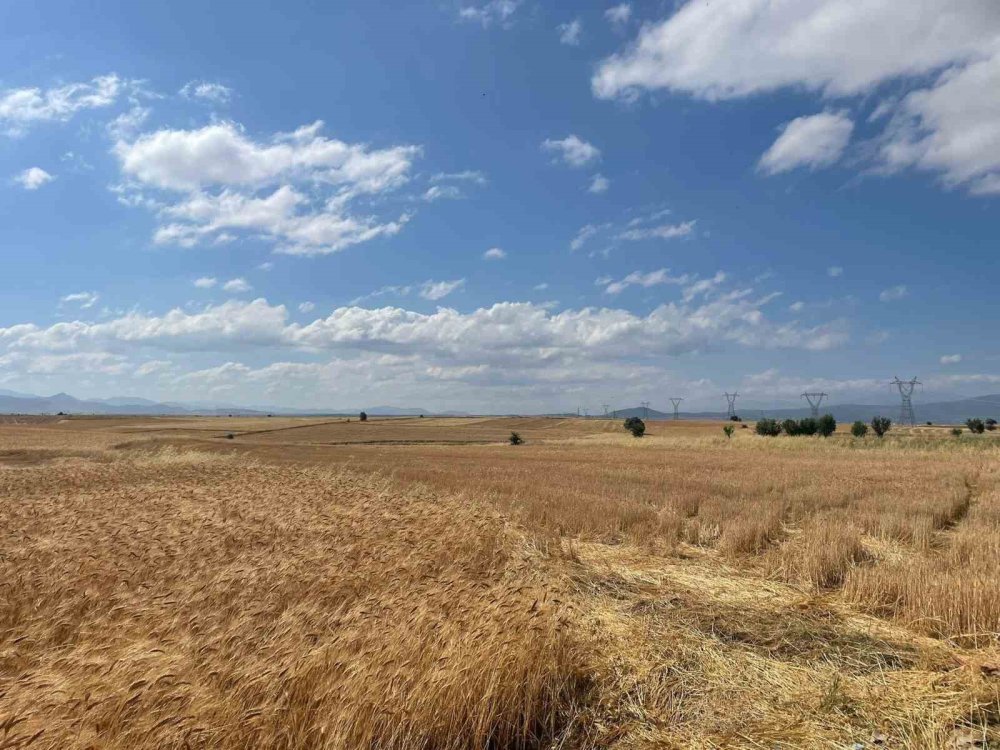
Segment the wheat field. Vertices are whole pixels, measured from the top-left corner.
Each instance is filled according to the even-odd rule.
[[[743,429],[728,441],[717,423],[654,423],[640,441],[610,420],[521,418],[356,420],[73,418],[0,424],[0,748],[832,748],[972,748],[1000,741],[1000,441],[896,430],[885,439],[760,438]],[[512,429],[528,441],[514,448],[503,441]]]

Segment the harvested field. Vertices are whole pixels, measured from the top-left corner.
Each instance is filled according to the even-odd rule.
[[[727,441],[717,423],[653,423],[644,439],[634,440],[612,421],[528,418],[246,421],[215,419],[101,419],[0,426],[0,579],[0,746],[62,748],[258,747],[275,748],[846,748],[952,748],[959,733],[1000,742],[1000,450],[995,442],[915,433],[886,439],[759,438],[742,429]],[[502,442],[515,429],[528,443],[515,448]]]

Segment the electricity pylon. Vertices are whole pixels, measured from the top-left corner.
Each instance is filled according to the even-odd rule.
[[[738,392],[734,392],[732,395],[727,392],[725,394],[728,403],[728,407],[727,416],[731,419],[736,416],[735,403],[736,399],[739,395]]]
[[[648,409],[650,402],[648,401],[643,401],[642,400],[641,405],[644,411],[644,418],[648,420]]]
[[[603,411],[604,413],[604,417],[607,418],[608,416],[608,411],[609,405],[607,404],[602,404]]]
[[[800,395],[808,401],[811,411],[811,416],[818,419],[819,413],[819,408],[822,400],[829,395],[823,392],[813,393],[806,392]]]
[[[683,400],[683,398],[670,398],[669,400],[672,402],[674,411],[673,414],[673,419],[678,421],[679,417],[679,405]]]
[[[890,382],[890,386],[897,386],[901,399],[900,419],[899,420],[901,424],[915,425],[915,417],[911,397],[916,385],[922,385],[915,377],[908,381],[902,381],[897,376]]]

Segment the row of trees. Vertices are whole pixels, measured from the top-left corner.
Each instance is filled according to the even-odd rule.
[[[803,436],[820,435],[827,438],[834,433],[837,425],[836,421],[832,415],[827,414],[818,418],[808,417],[799,420],[789,419],[779,422],[775,419],[763,418],[756,422],[755,430],[758,435],[774,437],[784,433],[790,436]]]
[[[992,418],[984,420],[979,418],[971,418],[966,421],[966,427],[974,434],[982,434],[986,431],[993,431],[997,429],[997,420]]]

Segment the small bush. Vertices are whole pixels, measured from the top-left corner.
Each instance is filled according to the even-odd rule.
[[[782,427],[776,420],[768,418],[762,418],[755,423],[755,433],[762,436],[769,436],[774,437],[780,434]]]
[[[625,419],[623,426],[627,430],[633,435],[633,437],[639,438],[643,436],[645,431],[645,425],[642,419],[638,417],[630,417]]]
[[[986,430],[991,431],[996,430],[998,424],[996,419],[992,418],[985,419],[985,426]]]
[[[956,437],[960,437],[962,434],[962,429],[959,427],[953,427],[950,431],[952,435]]]
[[[857,420],[852,424],[851,431],[852,435],[857,438],[864,438],[868,432],[868,427],[862,420]]]
[[[729,417],[730,421],[737,422],[742,422],[742,418],[737,415],[733,415]]]
[[[225,436],[225,438],[231,440],[235,437],[233,433],[227,433]]]
[[[793,419],[786,419],[781,423],[781,428],[788,436],[794,436],[799,434],[799,422]]]
[[[879,439],[891,429],[892,420],[887,417],[877,416],[872,418],[871,425],[873,431]]]
[[[723,432],[725,433],[726,437],[731,439],[735,429],[733,425],[725,425],[723,428]]]
[[[510,445],[515,446],[521,445],[524,442],[521,436],[516,431],[512,431],[508,439]]]
[[[817,434],[819,427],[818,420],[812,417],[807,417],[799,420],[798,425],[799,434],[810,436]]]
[[[932,426],[933,424],[933,422],[931,421],[926,421],[925,425],[926,424],[928,426]]]
[[[966,425],[970,432],[974,434],[982,434],[985,430],[985,424],[983,420],[978,418],[971,418],[966,421]]]
[[[836,430],[837,424],[835,419],[831,414],[826,414],[819,418],[817,425],[818,433],[823,437],[830,437]]]
[[[359,415],[359,421],[363,421],[361,422],[367,421],[368,417],[368,416],[365,411],[361,411]]]

